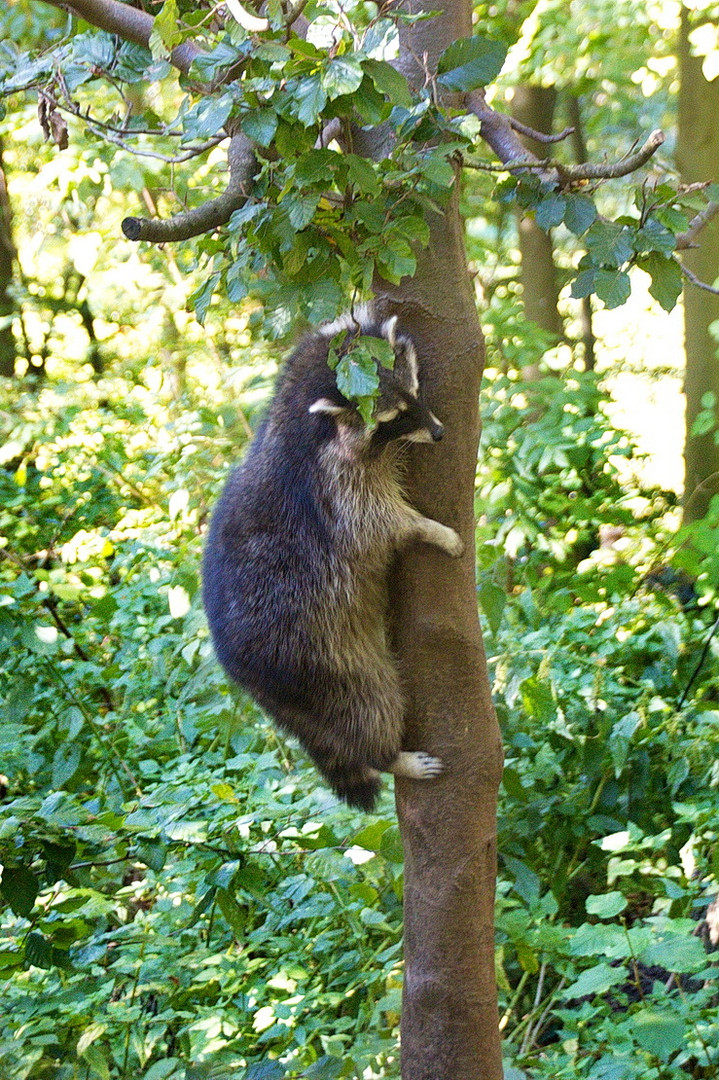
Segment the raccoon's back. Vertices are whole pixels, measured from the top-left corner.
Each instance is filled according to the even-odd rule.
[[[249,664],[258,649],[277,656],[279,649],[301,651],[303,628],[316,598],[326,592],[326,582],[331,573],[331,547],[328,527],[307,476],[297,472],[290,478],[270,468],[254,454],[231,476],[213,514],[203,560],[203,597],[218,658],[235,680],[245,683],[237,666],[243,656]]]

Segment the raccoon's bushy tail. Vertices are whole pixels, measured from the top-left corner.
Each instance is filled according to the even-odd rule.
[[[370,813],[373,809],[382,785],[379,777],[370,777],[349,774],[341,777],[335,775],[329,779],[332,786],[341,799],[351,806]]]

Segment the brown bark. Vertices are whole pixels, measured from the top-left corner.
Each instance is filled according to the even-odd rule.
[[[688,283],[684,290],[685,342],[686,364],[684,388],[686,403],[684,518],[686,522],[700,519],[706,515],[711,497],[719,492],[719,449],[712,431],[704,435],[692,435],[691,430],[702,407],[701,400],[704,393],[713,392],[719,404],[719,363],[716,343],[709,331],[709,325],[719,318],[719,297]],[[688,35],[690,27],[687,10],[683,6],[679,47],[680,83],[677,152],[677,159],[683,182],[688,183],[719,178],[719,133],[715,119],[719,111],[719,79],[709,83],[703,75],[701,58],[691,56]],[[682,262],[701,281],[712,284],[719,273],[719,217],[715,216],[697,238],[698,247],[685,253]]]
[[[12,315],[16,308],[15,302],[10,292],[16,253],[12,238],[12,217],[3,164],[3,145],[0,139],[0,322]],[[4,326],[0,326],[0,376],[12,378],[15,372],[16,348],[11,322]]]
[[[538,226],[533,217],[525,216],[519,218],[519,244],[521,256],[521,276],[525,316],[556,337],[563,335],[563,325],[558,310],[558,292],[551,235]],[[531,85],[516,87],[512,103],[512,114],[520,123],[544,134],[551,134],[556,98],[554,89]],[[546,146],[522,135],[523,141],[535,156],[542,158],[546,156]]]
[[[430,218],[431,244],[420,256],[416,277],[379,288],[381,308],[397,315],[418,346],[425,396],[447,427],[441,446],[415,449],[409,478],[411,500],[423,512],[459,530],[467,549],[462,560],[451,560],[426,546],[413,547],[399,561],[393,586],[394,638],[409,697],[407,747],[428,749],[442,758],[447,770],[440,780],[426,785],[396,780],[396,803],[405,852],[404,943],[405,972],[402,1017],[402,1077],[407,1080],[497,1080],[502,1074],[494,968],[493,904],[496,867],[496,801],[502,766],[502,752],[477,614],[474,537],[474,482],[479,431],[478,396],[483,364],[483,343],[465,258],[463,229],[456,194],[444,214]],[[441,51],[452,41],[471,32],[471,7],[465,0],[446,0],[443,16],[402,29],[402,68],[411,80],[424,79],[418,56],[433,67]],[[436,0],[412,0],[410,10],[437,9]]]
[[[398,289],[386,289],[383,301],[388,311],[397,312],[417,343],[426,397],[447,428],[441,447],[415,450],[410,477],[410,499],[421,511],[457,529],[467,544],[464,559],[455,562],[424,546],[410,550],[399,563],[393,589],[394,637],[410,701],[406,747],[427,749],[441,757],[447,770],[440,780],[426,785],[396,780],[396,802],[405,855],[404,940],[405,975],[402,1014],[402,1076],[407,1080],[496,1080],[502,1076],[494,970],[493,908],[496,865],[496,800],[502,765],[501,743],[491,695],[476,602],[473,495],[479,427],[477,401],[483,362],[482,340],[464,258],[462,231],[455,200],[444,218],[432,221],[432,239],[415,278]]]

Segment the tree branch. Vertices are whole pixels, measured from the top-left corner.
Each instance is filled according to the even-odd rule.
[[[562,189],[583,180],[612,179],[629,174],[645,164],[664,142],[664,134],[659,130],[652,132],[640,150],[613,164],[600,164],[582,163],[575,165],[568,165],[552,160],[542,161],[529,151],[519,138],[517,132],[522,129],[524,134],[536,139],[540,134],[524,128],[487,104],[484,90],[475,90],[467,98],[468,110],[481,121],[480,134],[504,165],[512,170],[529,169],[544,172],[543,178],[556,187]],[[569,129],[561,135],[569,134]]]
[[[50,4],[76,15],[95,26],[112,34],[116,34],[126,40],[148,48],[154,22],[153,16],[117,0],[73,0],[69,3],[62,0],[45,0]],[[203,52],[195,42],[187,41],[173,49],[170,58],[171,64],[187,75],[192,61]]]
[[[567,127],[556,135],[538,131],[522,123],[514,117],[507,117],[512,128],[517,132],[538,142],[547,144],[560,142],[574,133],[574,127]]]
[[[168,219],[158,220],[129,217],[122,220],[122,231],[127,238],[134,241],[145,240],[158,243],[183,240],[215,229],[228,222],[233,212],[243,206],[250,194],[251,183],[258,168],[251,141],[243,134],[237,131],[231,138],[228,150],[228,161],[230,177],[226,190],[223,194],[191,210]]]
[[[539,159],[529,151],[519,138],[507,116],[495,110],[487,104],[484,90],[480,89],[469,93],[467,100],[468,110],[481,121],[480,135],[495,153],[501,162],[523,161],[536,167],[540,165]],[[555,182],[559,178],[553,177]]]
[[[231,136],[228,152],[230,179],[224,193],[200,206],[169,219],[160,220],[129,217],[123,220],[122,229],[125,236],[133,241],[145,240],[158,243],[183,240],[210,231],[228,222],[233,212],[243,206],[250,192],[251,182],[258,168],[252,144],[246,136],[238,132]],[[154,22],[153,16],[117,0],[45,0],[50,4],[71,12],[97,27],[148,48]],[[187,41],[173,49],[170,58],[173,65],[184,74],[188,73],[192,61],[204,52],[195,42]]]
[[[568,166],[555,162],[551,163],[558,169],[563,180],[574,182],[581,180],[604,179],[612,179],[627,175],[644,165],[665,141],[665,136],[661,130],[655,130],[649,136],[643,145],[636,153],[628,155],[614,164],[599,164],[583,163]]]
[[[679,262],[680,269],[689,282],[695,286],[715,295],[719,295],[719,288],[702,281],[690,270],[686,267],[683,263]]]
[[[719,211],[719,202],[709,202],[706,207],[695,216],[691,221],[686,231],[677,235],[676,240],[676,250],[685,250],[694,247],[696,238],[701,231],[716,215]]]

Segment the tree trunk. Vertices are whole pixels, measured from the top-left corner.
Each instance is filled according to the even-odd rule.
[[[719,363],[716,343],[709,331],[710,324],[719,318],[719,297],[688,283],[684,292],[686,372],[685,383],[686,411],[684,513],[685,522],[701,519],[707,512],[711,497],[719,491],[719,450],[713,430],[703,435],[692,435],[691,430],[702,407],[702,395],[712,391],[719,406]],[[688,35],[690,28],[687,10],[683,6],[679,48],[680,83],[677,152],[677,159],[683,182],[688,183],[717,179],[719,162],[719,131],[715,118],[719,113],[719,79],[708,82],[702,73],[702,59],[691,56]],[[697,249],[684,253],[683,262],[702,281],[712,284],[719,273],[719,216],[699,234]]]
[[[12,218],[3,164],[3,144],[0,138],[0,325],[15,312],[15,302],[10,293],[14,262],[16,254],[12,238],[11,226]],[[0,326],[0,376],[12,378],[15,372],[16,347],[11,322]]]
[[[414,448],[409,477],[409,497],[422,512],[458,529],[467,547],[463,558],[455,561],[425,545],[417,545],[399,559],[393,583],[394,638],[409,700],[406,747],[425,749],[441,757],[446,767],[442,779],[425,785],[396,779],[396,802],[405,855],[404,942],[405,971],[402,1016],[402,1078],[410,1080],[500,1080],[502,1073],[494,967],[493,909],[496,866],[496,801],[502,766],[502,752],[477,613],[474,535],[474,483],[479,432],[478,396],[483,364],[483,343],[465,258],[463,230],[456,193],[445,213],[430,218],[430,247],[421,253],[417,275],[398,286],[380,285],[378,303],[383,311],[397,313],[418,346],[422,384],[427,399],[447,428],[440,447]],[[448,43],[471,32],[471,8],[465,0],[447,0],[442,17],[413,25],[403,31],[403,69],[410,78],[425,78],[412,64],[425,55],[431,69]],[[436,0],[412,0],[410,10],[437,9]]]
[[[551,235],[539,227],[533,217],[522,216],[518,224],[521,259],[521,275],[525,317],[558,338],[563,335],[563,323],[558,311],[558,291]],[[551,134],[556,98],[555,89],[532,85],[515,87],[511,113],[521,123],[541,133]],[[548,156],[548,146],[522,135],[523,140],[532,153],[541,158]]]

